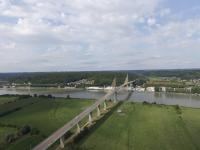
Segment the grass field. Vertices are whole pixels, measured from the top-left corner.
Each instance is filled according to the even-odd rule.
[[[91,150],[143,150],[200,150],[200,141],[199,143],[200,135],[200,109],[182,108],[179,110],[172,106],[164,106],[144,104],[134,103],[124,103],[117,108],[123,111],[119,114],[115,109],[112,114],[113,115],[108,116],[103,120],[96,125],[83,140],[79,142],[80,147]]]
[[[87,107],[93,103],[93,101],[89,100],[75,100],[77,99],[70,100],[59,98],[54,99],[40,98],[28,98],[30,99],[25,99],[15,102],[7,104],[9,105],[6,104],[5,108],[0,105],[0,107],[3,107],[1,111],[15,107],[21,107],[23,108],[19,110],[8,114],[2,117],[0,117],[0,123],[10,124],[13,125],[22,126],[27,124],[31,126],[32,127],[39,129],[40,133],[39,135],[32,136],[28,134],[28,135],[24,136],[7,147],[6,150],[25,150],[29,149],[35,145],[48,136],[57,129],[59,128],[69,121],[76,115],[82,111]],[[0,143],[2,140],[4,135],[11,132],[14,129],[4,128],[0,127]]]
[[[13,128],[1,127],[0,128],[0,143],[2,143],[4,139],[4,137],[7,135],[5,134],[14,133],[16,132],[16,129]]]
[[[134,150],[132,149],[141,150],[200,150],[200,109],[196,109],[170,106],[144,104],[129,102],[121,103],[96,124],[86,136],[79,141],[78,145],[84,149],[93,150]],[[75,116],[93,103],[93,100],[79,100],[73,99],[69,100],[62,98],[51,99],[45,98],[35,98],[19,99],[16,97],[4,99],[0,96],[0,100],[5,102],[0,104],[0,112],[2,113],[16,108],[20,108],[19,110],[11,112],[0,117],[0,123],[11,125],[15,125],[19,127],[27,124],[35,128],[39,129],[40,133],[37,135],[33,135],[27,134],[6,147],[5,150],[29,150],[57,129],[61,127]],[[0,127],[0,144],[4,141],[5,135],[9,133],[16,133],[18,129],[11,127]],[[121,113],[116,111],[121,109]]]
[[[19,97],[13,96],[8,96],[10,97],[6,96],[8,97],[4,96],[0,96],[0,105],[10,102],[16,101],[15,100]]]

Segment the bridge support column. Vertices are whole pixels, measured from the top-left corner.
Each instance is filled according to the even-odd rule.
[[[104,110],[107,110],[107,105],[105,101],[104,100],[103,106],[104,104]]]
[[[77,127],[77,133],[80,133],[81,131],[79,124],[78,122]]]
[[[100,106],[97,106],[97,116],[99,117],[101,114],[100,110]]]
[[[64,149],[63,148],[65,147],[64,142],[64,137],[63,135],[60,139],[60,148]]]
[[[92,116],[90,112],[89,114],[88,118],[89,116],[88,120],[89,124],[92,124]]]
[[[117,92],[115,90],[114,95],[114,103],[118,102],[117,101]]]

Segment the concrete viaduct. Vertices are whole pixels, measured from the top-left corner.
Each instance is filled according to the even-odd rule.
[[[113,102],[116,103],[116,94],[125,87],[132,84],[135,81],[128,81],[128,74],[127,76],[124,83],[118,87],[116,87],[116,79],[113,80],[112,87],[113,87],[106,95],[99,99],[95,101],[95,103],[82,112],[67,123],[62,127],[55,132],[46,139],[39,144],[35,147],[34,146],[33,150],[45,150],[47,149],[57,141],[59,140],[60,142],[60,147],[63,148],[64,148],[64,135],[74,127],[78,128],[77,129],[77,133],[80,133],[81,129],[80,125],[79,124],[82,120],[88,116],[88,124],[92,124],[93,119],[91,113],[96,110],[97,112],[97,116],[100,116],[101,114],[100,105],[104,104],[103,105],[103,109],[106,110],[107,108],[106,100],[110,98],[113,94],[114,95],[114,99]]]

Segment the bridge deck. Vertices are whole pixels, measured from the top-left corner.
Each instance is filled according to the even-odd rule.
[[[113,94],[114,94],[115,91],[118,91],[123,87],[133,82],[128,82],[124,84],[115,89],[114,89],[109,92],[104,96],[98,100],[92,105],[85,110],[74,118],[69,122],[55,132],[42,142],[34,148],[32,149],[35,150],[46,150],[48,148],[58,140],[67,132],[70,130],[77,124],[93,111],[101,104]]]

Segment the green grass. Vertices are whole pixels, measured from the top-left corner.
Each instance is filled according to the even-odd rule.
[[[7,103],[12,102],[16,100],[17,100],[18,97],[14,96],[8,96],[10,97],[6,96],[8,97],[4,96],[0,96],[0,105]]]
[[[89,100],[70,100],[59,98],[54,99],[40,98],[34,99],[36,98],[32,98],[29,100],[33,101],[37,101],[36,102],[31,104],[32,105],[27,105],[21,109],[15,112],[13,112],[3,117],[0,117],[0,122],[13,125],[22,126],[26,124],[31,125],[31,126],[39,129],[41,133],[37,136],[33,137],[29,135],[18,140],[12,144],[6,149],[10,150],[14,150],[18,149],[22,150],[29,149],[34,146],[46,137],[48,136],[69,121],[75,116],[85,109],[87,107],[93,103],[93,101]],[[24,105],[24,101],[26,100],[21,100],[19,101],[23,103],[23,107]]]
[[[171,106],[145,105],[136,103],[125,103],[117,108],[122,110],[122,113],[119,113],[115,110],[111,116],[97,124],[98,127],[94,127],[90,133],[79,143],[80,146],[91,150],[134,150],[132,149],[139,150],[196,150],[200,149],[200,141],[199,143],[200,135],[200,109],[185,108],[181,108],[182,114],[178,114],[175,108]]]
[[[27,107],[27,106],[35,103],[38,102],[38,99],[32,98],[28,98],[26,99],[18,99],[15,101],[9,103],[3,104],[5,105],[0,105],[0,115],[1,117],[5,115],[6,117],[6,115],[19,110],[25,108],[23,107]]]
[[[0,143],[4,142],[4,140],[7,134],[14,133],[16,132],[16,129],[14,128],[0,127]]]
[[[134,149],[139,150],[196,150],[200,149],[200,109],[183,108],[179,111],[173,106],[149,105],[145,105],[138,103],[125,102],[120,105],[109,114],[102,119],[92,128],[90,133],[85,136],[78,144],[80,146],[90,150],[130,150]],[[10,113],[0,118],[0,123],[22,126],[27,124],[40,130],[40,134],[32,136],[29,134],[21,138],[8,146],[5,150],[27,150],[33,147],[59,128],[72,119],[76,115],[78,114],[94,102],[90,100],[67,100],[63,98],[50,99],[44,98],[30,98],[28,99],[24,99],[6,104],[0,106],[1,111],[17,107],[22,107],[22,109]],[[13,128],[0,127],[0,144],[4,139],[6,134],[17,132],[17,129]],[[123,113],[118,113],[116,109],[121,109]],[[181,114],[177,113],[181,112]]]

